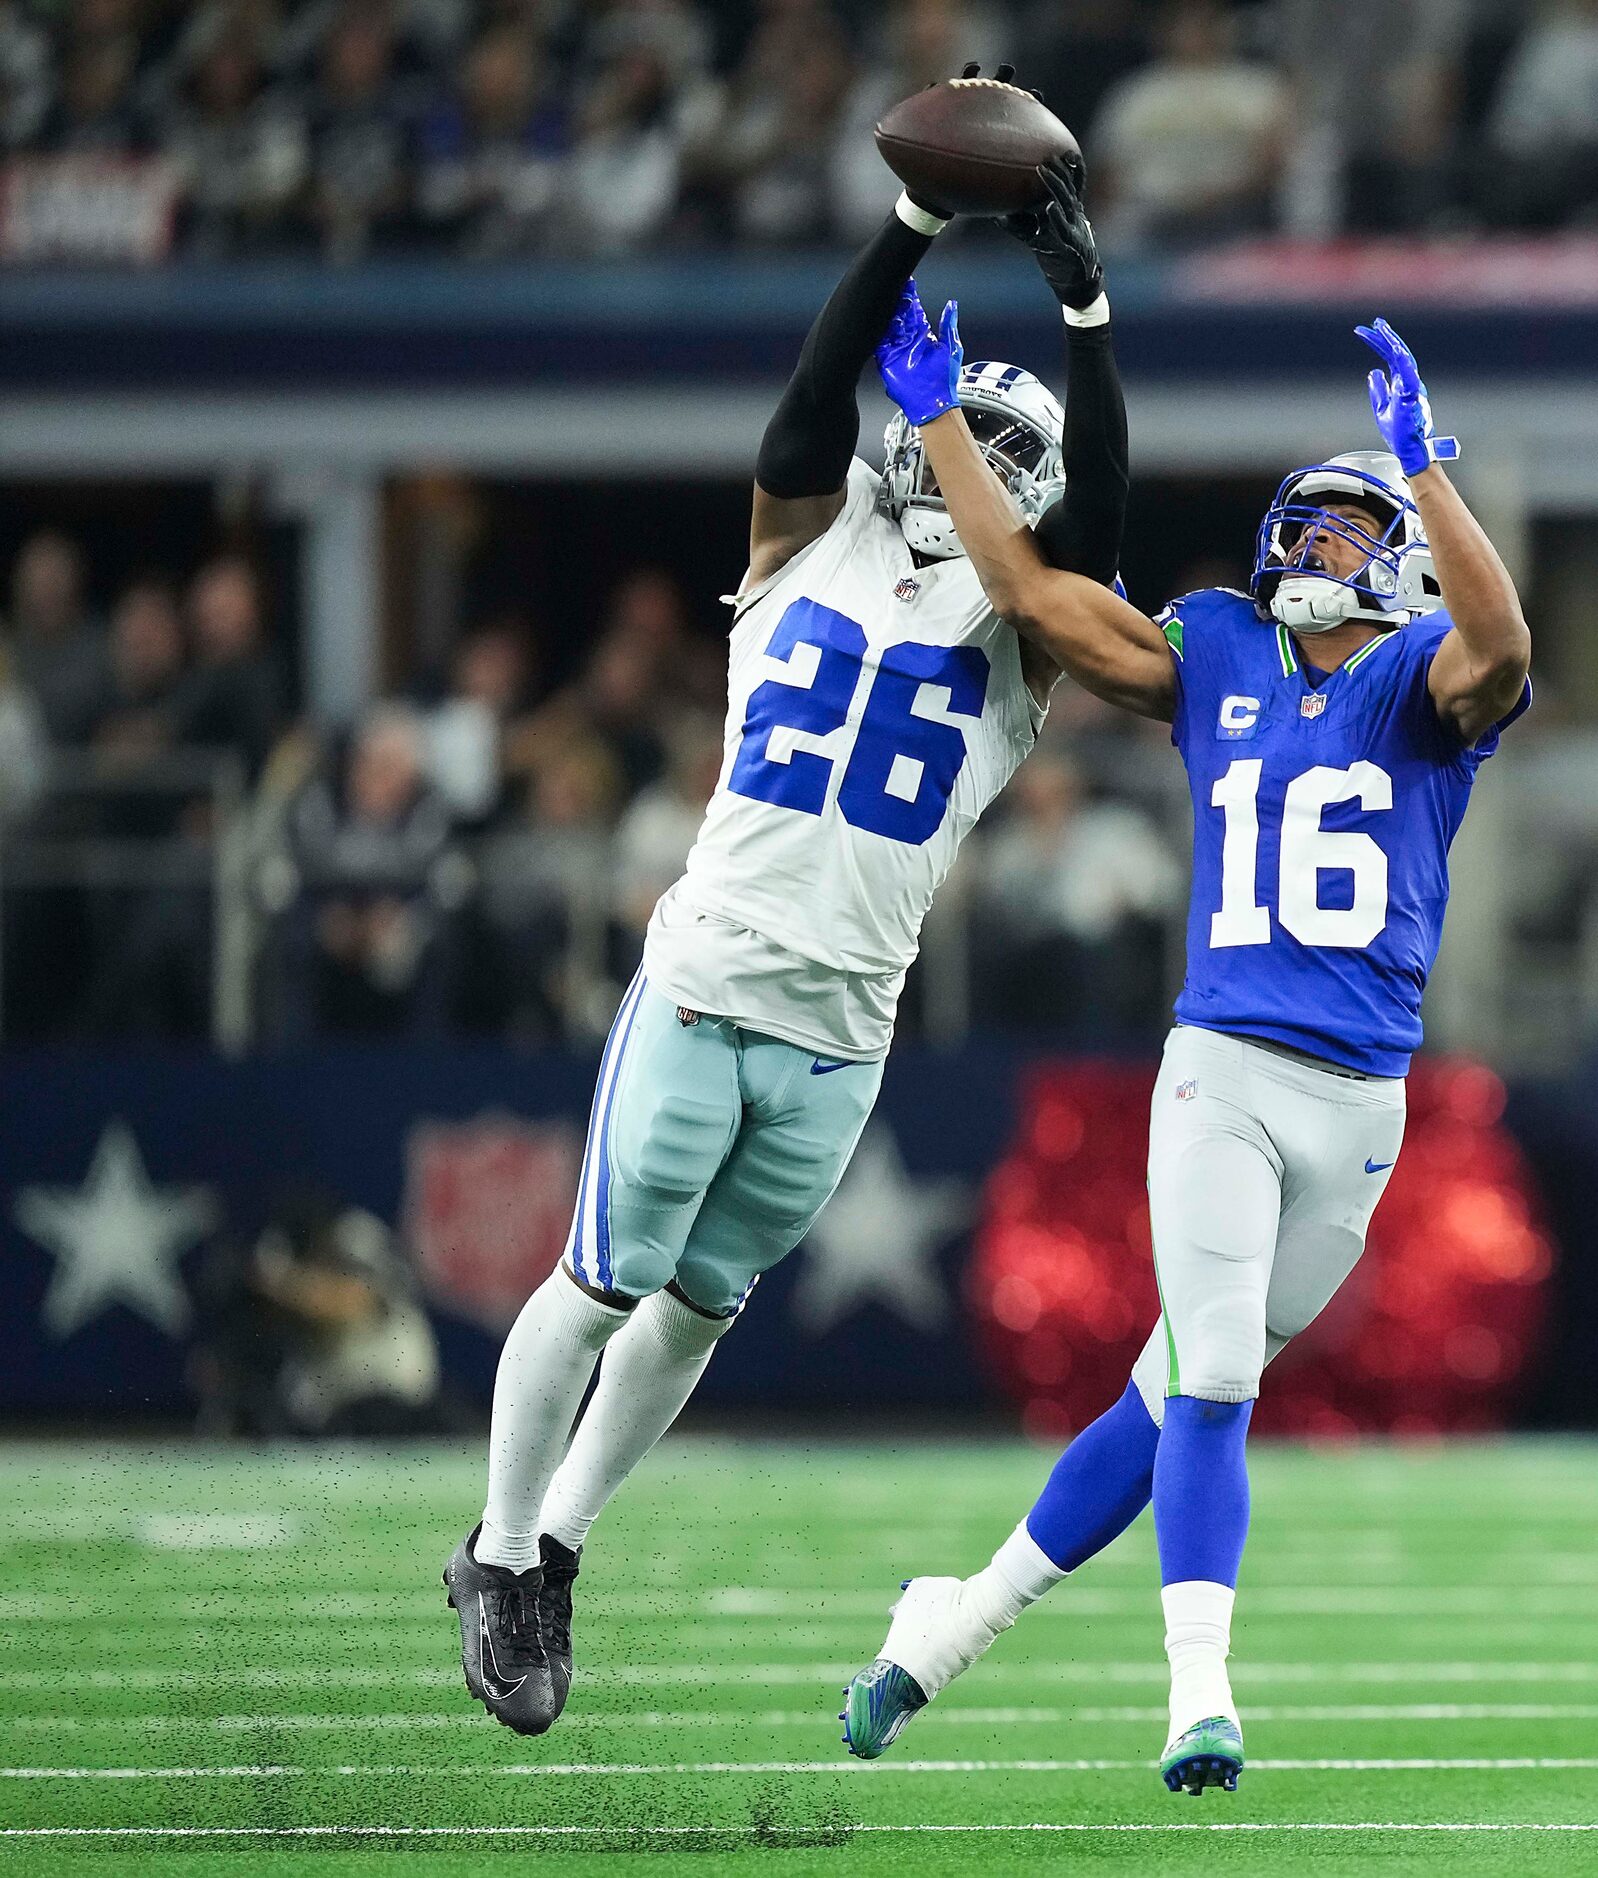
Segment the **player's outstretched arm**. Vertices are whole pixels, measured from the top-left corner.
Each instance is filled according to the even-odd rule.
[[[1524,693],[1531,659],[1531,637],[1512,579],[1491,542],[1440,465],[1434,465],[1411,478],[1411,486],[1430,542],[1444,603],[1455,625],[1434,654],[1428,677],[1430,693],[1440,714],[1469,746],[1513,711]]]
[[[1094,579],[1048,567],[1011,496],[984,460],[957,405],[956,390],[962,356],[953,303],[945,308],[938,334],[930,332],[912,281],[907,288],[877,357],[887,390],[921,432],[926,451],[961,542],[995,611],[1084,687],[1109,703],[1168,722],[1176,709],[1176,682],[1169,648],[1158,626]]]
[[[1009,217],[1004,226],[1032,251],[1045,280],[1060,305],[1067,335],[1067,388],[1063,458],[1066,492],[1038,521],[1033,533],[1046,563],[1112,586],[1118,576],[1129,482],[1129,460],[1126,410],[1114,353],[1103,270],[1082,198],[1085,174],[1080,158],[1073,162],[1058,158],[1041,169],[1049,197],[1043,209]]]
[[[1492,544],[1439,464],[1459,453],[1454,439],[1435,437],[1428,398],[1412,352],[1385,320],[1378,319],[1373,327],[1355,329],[1386,363],[1368,376],[1376,423],[1407,476],[1428,537],[1444,603],[1454,625],[1435,652],[1429,672],[1429,691],[1440,715],[1469,746],[1514,709],[1524,691],[1530,665],[1531,638],[1512,579]]]
[[[857,257],[824,306],[808,334],[795,371],[763,435],[756,467],[747,586],[769,577],[830,526],[842,508],[848,470],[859,434],[856,389],[860,373],[885,329],[902,288],[946,220],[913,203],[905,193],[888,220]]]
[[[887,222],[853,263],[811,327],[794,374],[764,434],[756,466],[747,587],[770,576],[829,527],[843,506],[848,469],[859,433],[856,388],[861,371],[885,331],[907,279],[951,216],[930,203],[915,200],[905,191]],[[1012,67],[1000,66],[994,76],[1004,83],[1013,75]],[[977,76],[979,66],[966,66],[962,77]]]

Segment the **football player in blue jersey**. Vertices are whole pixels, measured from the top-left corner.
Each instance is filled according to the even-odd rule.
[[[1148,1190],[1161,1315],[1122,1398],[1070,1445],[1025,1521],[974,1577],[909,1580],[880,1656],[849,1687],[846,1740],[869,1758],[1045,1590],[1113,1540],[1153,1500],[1171,1678],[1170,1731],[1160,1770],[1171,1791],[1235,1786],[1244,1755],[1226,1664],[1235,1588],[1250,1514],[1244,1439],[1265,1363],[1320,1313],[1354,1265],[1403,1140],[1406,1067],[1421,1038],[1420,997],[1437,948],[1448,890],[1447,854],[1481,765],[1529,702],[1530,637],[1509,572],[1441,467],[1458,445],[1437,435],[1414,356],[1385,320],[1356,330],[1382,361],[1368,380],[1383,452],[1354,452],[1290,474],[1260,525],[1250,592],[1214,588],[1179,598],[1152,621],[1103,586],[1049,568],[969,438],[952,396],[961,350],[952,306],[934,334],[908,292],[878,359],[886,385],[920,433],[952,518],[996,611],[1098,697],[1170,725],[1190,781],[1195,825],[1187,974],[1152,1101]]]

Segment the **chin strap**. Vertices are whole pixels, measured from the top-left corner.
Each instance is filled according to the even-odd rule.
[[[1357,609],[1327,622],[1316,621],[1294,622],[1282,619],[1272,606],[1269,616],[1274,622],[1283,626],[1290,632],[1316,636],[1346,624],[1368,624],[1384,630],[1397,630],[1407,625],[1416,615],[1405,609],[1390,613]]]

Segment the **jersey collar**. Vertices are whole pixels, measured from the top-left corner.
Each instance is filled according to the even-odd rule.
[[[1401,628],[1383,632],[1354,653],[1335,671],[1323,675],[1322,684],[1352,671],[1379,649],[1398,638]],[[1287,627],[1278,622],[1276,626],[1277,647],[1283,678],[1300,674],[1301,668],[1295,643]]]
[[[1344,662],[1340,670],[1347,672],[1352,670],[1381,648],[1397,639],[1402,628],[1384,631]]]

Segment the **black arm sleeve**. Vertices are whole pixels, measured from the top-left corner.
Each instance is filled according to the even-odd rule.
[[[1041,552],[1050,565],[1112,586],[1118,573],[1129,480],[1129,458],[1125,407],[1109,324],[1088,328],[1068,328],[1068,372],[1064,445],[1065,494],[1039,520],[1034,535]]]
[[[782,500],[830,494],[844,485],[858,434],[856,387],[862,369],[883,337],[906,282],[933,239],[911,229],[894,214],[859,254],[817,317],[805,341],[795,371],[763,435],[755,469],[759,488]]]

